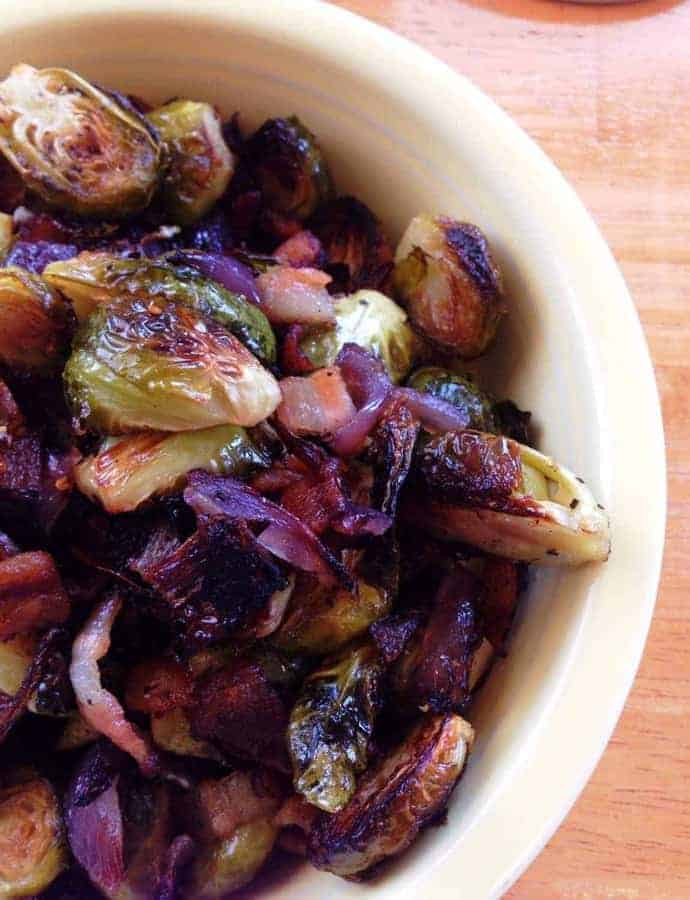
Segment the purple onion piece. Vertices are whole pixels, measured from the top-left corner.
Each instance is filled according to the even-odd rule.
[[[381,361],[368,351],[356,344],[349,343],[344,345],[336,360],[337,365],[358,411],[352,420],[337,431],[330,443],[335,452],[342,456],[355,455],[361,451],[368,435],[375,426],[385,405],[392,393],[393,386]]]
[[[267,550],[295,567],[312,573],[327,581],[340,580],[347,588],[352,588],[352,579],[341,563],[303,522],[277,504],[266,499],[247,485],[231,477],[215,476],[209,473],[198,470],[190,474],[184,496],[185,502],[199,515],[228,517],[266,526],[258,537],[258,542]]]
[[[229,291],[243,295],[247,300],[257,305],[261,305],[261,300],[251,268],[237,260],[233,257],[218,253],[210,253],[198,250],[187,249],[175,252],[172,258],[174,262],[182,263],[194,267],[207,277],[219,283]]]
[[[466,412],[445,401],[431,395],[409,388],[401,387],[395,389],[396,395],[402,398],[412,414],[419,419],[424,427],[432,431],[445,432],[467,429],[469,423],[469,417]]]
[[[93,884],[109,896],[115,893],[125,877],[124,856],[124,837],[123,824],[117,788],[122,755],[106,742],[99,742],[84,756],[72,781],[65,800],[65,815],[68,839],[74,856],[86,872]]]

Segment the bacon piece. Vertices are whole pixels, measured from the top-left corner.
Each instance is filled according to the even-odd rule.
[[[288,265],[278,265],[259,275],[256,282],[261,298],[261,307],[272,324],[285,325],[296,323],[321,326],[334,325],[336,320],[333,300],[325,288],[332,279],[326,273],[314,268],[294,268]]]
[[[277,418],[281,425],[295,435],[331,435],[350,422],[356,414],[356,410],[339,370],[335,366],[318,370],[306,377],[289,377],[282,380],[280,386],[283,399],[277,410]]]
[[[157,755],[149,739],[140,733],[138,729],[127,720],[123,709],[118,700],[102,686],[98,663],[107,653],[110,647],[112,626],[122,606],[122,599],[116,594],[112,594],[97,606],[74,642],[70,670],[70,676],[81,715],[92,728],[107,737],[118,747],[132,756],[138,762],[143,774],[152,776],[159,768]]]
[[[0,640],[6,640],[16,635],[45,629],[62,623],[68,618],[70,611],[70,601],[51,556],[42,550],[15,555],[0,561]]]

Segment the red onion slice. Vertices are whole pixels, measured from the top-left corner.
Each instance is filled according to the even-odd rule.
[[[112,896],[124,879],[123,826],[117,788],[118,777],[115,777],[113,783],[91,803],[85,806],[71,806],[67,813],[67,823],[70,846],[76,859],[86,871],[91,881],[108,896]]]
[[[469,426],[469,417],[466,412],[445,401],[426,393],[415,390],[411,388],[400,387],[395,389],[396,395],[402,398],[412,414],[419,419],[424,427],[429,430],[440,432],[463,430]]]
[[[229,291],[243,295],[250,302],[260,305],[261,300],[251,268],[233,257],[218,253],[212,253],[191,249],[174,252],[171,258],[173,262],[186,264],[194,267],[207,277],[219,283]]]
[[[332,583],[336,578],[351,589],[353,580],[342,564],[305,524],[286,510],[263,497],[247,485],[231,477],[216,476],[196,469],[189,475],[187,488],[184,493],[185,502],[199,515],[229,517],[267,526],[258,536],[258,543],[273,554],[296,568],[312,573]]]

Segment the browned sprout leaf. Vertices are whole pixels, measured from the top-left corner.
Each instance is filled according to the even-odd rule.
[[[366,772],[349,804],[337,814],[323,816],[311,834],[309,856],[311,862],[317,867],[354,880],[359,880],[371,876],[379,864],[403,851],[413,842],[419,831],[441,814],[463,770],[473,742],[473,731],[468,722],[456,715],[429,716],[422,720],[396,749]]]
[[[69,70],[56,68],[38,70],[26,64],[18,64],[0,85],[0,150],[20,174],[27,187],[48,203],[81,215],[106,219],[124,218],[148,205],[158,180],[159,170],[159,143],[153,131],[131,105],[126,108],[116,99]]]

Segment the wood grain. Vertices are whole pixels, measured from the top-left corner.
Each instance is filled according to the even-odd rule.
[[[538,141],[572,183],[600,225],[621,266],[636,303],[653,356],[664,412],[669,470],[669,520],[663,578],[654,621],[638,677],[612,741],[593,778],[559,832],[507,897],[513,900],[620,898],[627,900],[690,900],[690,440],[690,4],[648,0],[628,6],[581,6],[538,0],[347,0],[341,4],[417,41],[484,89]]]

